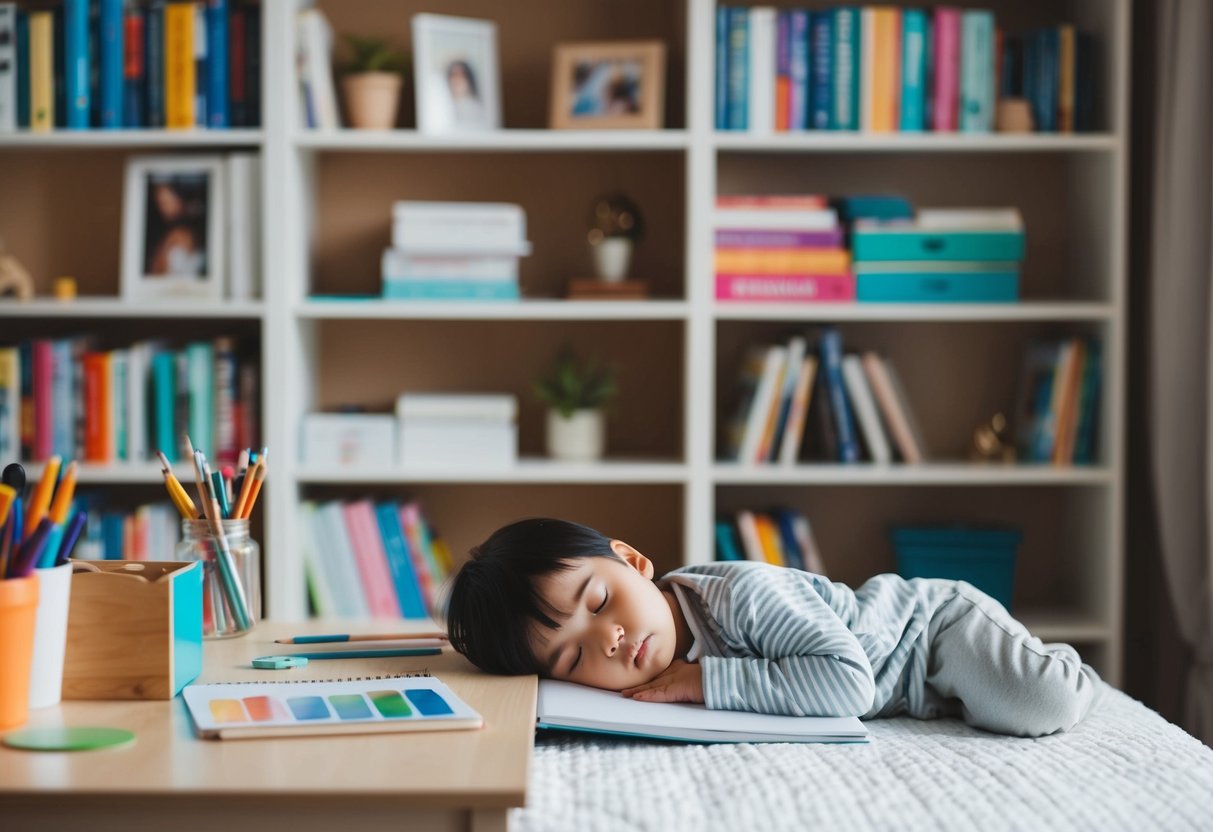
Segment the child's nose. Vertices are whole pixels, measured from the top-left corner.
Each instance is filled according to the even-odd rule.
[[[607,657],[613,657],[619,649],[624,636],[624,631],[622,627],[618,625],[612,625],[607,630],[606,651]]]

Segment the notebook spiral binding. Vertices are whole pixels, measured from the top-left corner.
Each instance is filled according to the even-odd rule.
[[[223,682],[203,683],[203,685],[220,685],[279,684],[337,683],[363,681],[371,681],[410,678],[433,677],[426,667],[420,671],[403,673],[318,679],[290,679],[276,680],[266,679],[248,680],[240,682]]]

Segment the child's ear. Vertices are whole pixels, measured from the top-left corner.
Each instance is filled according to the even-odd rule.
[[[610,542],[610,546],[615,555],[623,560],[647,579],[652,579],[655,573],[653,564],[647,557],[633,547],[621,540],[615,539]]]

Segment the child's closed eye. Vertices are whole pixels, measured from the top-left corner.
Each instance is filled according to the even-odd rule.
[[[608,601],[610,596],[609,591],[604,589],[604,596],[603,600],[599,606],[594,610],[594,614],[596,615],[602,611],[605,607]]]

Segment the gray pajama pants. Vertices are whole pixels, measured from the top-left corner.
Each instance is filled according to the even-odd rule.
[[[968,724],[994,732],[1024,737],[1036,737],[1070,729],[1085,716],[1096,699],[1100,679],[1069,644],[1046,644],[1034,636],[998,602],[966,582],[958,582],[956,595],[937,608],[928,626],[928,654],[924,716],[959,716]]]

